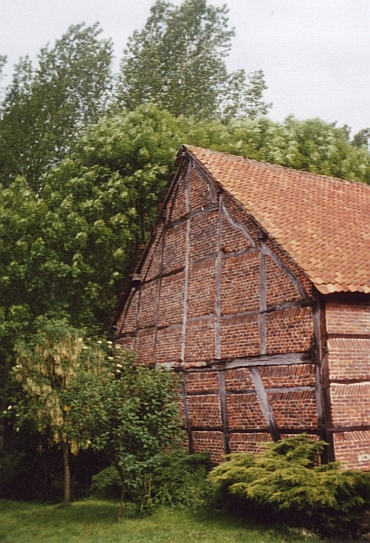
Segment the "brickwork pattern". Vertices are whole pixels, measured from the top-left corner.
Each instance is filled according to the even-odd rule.
[[[268,366],[260,368],[260,372],[263,383],[266,388],[279,388],[284,387],[288,388],[292,387],[315,386],[315,368],[313,364],[301,364],[303,365],[279,366]]]
[[[165,239],[164,260],[163,266],[164,268],[164,273],[175,272],[176,270],[183,269],[185,265],[185,258],[184,249],[186,242],[186,224],[182,223],[171,228],[166,229]],[[160,262],[161,258],[160,249],[158,249],[156,259]]]
[[[155,361],[158,363],[162,363],[175,362],[180,363],[181,359],[182,327],[182,325],[173,325],[162,329],[158,329],[157,334],[155,353]]]
[[[270,434],[266,433],[239,433],[235,432],[230,434],[230,445],[233,452],[259,453],[265,451],[264,444],[273,442]]]
[[[236,429],[234,430],[262,429],[266,428],[266,420],[262,412],[260,404],[256,393],[248,393],[246,394],[227,394],[227,405],[228,421],[230,430]]]
[[[253,251],[242,255],[226,258],[222,260],[221,282],[221,307],[222,315],[229,315],[259,309],[260,260],[259,252]]]
[[[266,307],[274,307],[279,304],[289,304],[294,306],[261,314],[262,290],[260,227],[243,208],[226,193],[222,194],[221,209],[206,209],[213,202],[210,186],[194,170],[188,181],[185,169],[168,202],[163,247],[159,228],[148,254],[143,270],[139,316],[134,345],[140,362],[183,368],[186,385],[189,422],[192,429],[192,442],[195,451],[210,450],[213,462],[220,461],[226,451],[222,426],[228,431],[231,450],[258,451],[263,443],[271,440],[261,402],[248,368],[222,370],[225,361],[266,355],[307,352],[312,346],[313,328],[311,307],[299,307],[300,295],[294,282],[269,255],[264,256],[266,264]],[[298,387],[315,387],[315,373],[313,364],[260,366],[260,375],[280,431],[316,429],[317,415],[315,390],[294,390]],[[274,241],[267,240],[267,245],[301,282],[309,293],[311,283]],[[137,295],[128,312],[122,332],[133,332],[136,322]],[[219,370],[209,371],[206,366],[218,360],[224,378],[225,390],[220,389]],[[261,334],[266,321],[266,353],[261,350]],[[120,343],[132,343],[132,338],[121,338]],[[221,409],[225,409],[226,419],[222,420]],[[182,404],[181,413],[185,423],[185,412]],[[187,194],[191,198],[187,209]],[[218,198],[216,186],[213,194]]]
[[[220,428],[222,424],[221,420],[220,403],[218,394],[209,394],[205,395],[188,396],[188,401],[189,415],[192,427],[205,427]]]
[[[162,327],[177,323],[182,323],[183,317],[184,289],[184,285],[185,281],[184,272],[181,272],[174,275],[163,277],[161,284],[161,292],[158,317],[158,325]],[[152,307],[152,311],[155,315],[155,304]]]
[[[187,200],[186,196],[187,188],[187,177],[185,171],[182,176],[180,176],[178,183],[173,193],[171,198],[168,203],[167,208],[169,211],[169,221],[174,222],[184,217],[187,213],[186,202]]]
[[[337,302],[328,302],[326,306],[326,324],[328,334],[339,334],[370,335],[370,300],[368,303],[352,304],[351,305]]]
[[[329,370],[331,380],[368,380],[370,377],[370,339],[362,338],[329,338],[328,342],[329,358]]]
[[[239,368],[237,369],[227,370],[225,373],[225,377],[226,391],[230,392],[249,389],[253,389],[254,387],[250,374],[249,368]]]
[[[312,391],[297,391],[273,393],[268,393],[269,402],[273,410],[277,425],[281,429],[287,429],[305,430],[317,428],[318,423],[317,414],[316,395],[314,390]]]
[[[189,393],[193,393],[211,391],[218,391],[219,387],[218,375],[217,372],[211,371],[213,372],[192,372],[185,375],[187,391]]]
[[[190,179],[190,212],[200,208],[212,203],[211,192],[211,182],[208,183],[204,180],[201,177],[194,169],[192,169]],[[213,188],[214,193],[216,188]]]
[[[370,381],[363,383],[354,383],[342,385],[334,383],[331,384],[331,392],[332,414],[334,426],[344,427],[353,426],[367,426],[370,422]]]
[[[238,316],[222,319],[221,324],[221,358],[232,358],[257,355],[260,353],[259,344],[259,336],[258,317],[257,313],[252,315]]]
[[[220,431],[194,431],[192,434],[194,451],[195,453],[199,452],[208,451],[210,454],[212,464],[213,463],[218,463],[222,461],[224,457],[224,442],[223,433]]]
[[[156,277],[159,275],[161,266],[161,261],[158,257],[158,245],[160,248],[162,241],[162,236],[163,232],[161,226],[156,231],[144,263],[141,272],[142,277],[146,280],[146,279]]]
[[[140,329],[149,327],[153,327],[155,324],[155,318],[156,316],[155,311],[157,303],[157,297],[158,281],[151,281],[153,282],[146,283],[141,286],[140,306],[139,317],[139,327]]]
[[[282,270],[270,256],[266,255],[266,297],[267,307],[272,307],[290,301],[297,301],[301,299],[301,297],[291,280],[286,276]]]
[[[355,432],[347,432],[336,434],[334,434],[334,443],[336,455],[336,460],[340,460],[344,467],[363,470],[369,470],[370,462],[370,431],[357,431]]]
[[[217,251],[217,244],[218,214],[215,210],[214,212],[206,212],[200,215],[193,217],[191,221],[190,232],[190,259],[192,262],[213,254],[216,255]]]
[[[214,317],[204,319],[198,319],[194,321],[188,321],[187,326],[187,336],[185,354],[185,366],[193,364],[197,365],[197,362],[209,360],[215,358],[215,324]]]
[[[310,307],[305,307],[301,308],[297,307],[272,312],[267,314],[266,318],[267,322],[267,352],[272,353],[278,353],[300,351],[306,351],[310,349],[312,345],[312,311]]]
[[[216,279],[215,259],[208,259],[194,264],[190,267],[189,274],[188,305],[188,319],[197,316],[215,314],[215,301]]]

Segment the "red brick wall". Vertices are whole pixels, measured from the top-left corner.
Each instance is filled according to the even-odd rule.
[[[185,170],[167,203],[164,229],[160,224],[143,266],[140,298],[136,295],[120,324],[121,343],[128,345],[130,341],[138,353],[139,361],[183,368],[187,394],[187,416],[186,425],[192,428],[193,451],[210,450],[213,461],[219,461],[227,450],[259,451],[262,443],[271,440],[260,394],[248,368],[228,369],[226,365],[236,360],[260,356],[290,353],[309,353],[313,342],[313,324],[311,307],[302,307],[301,299],[311,295],[311,285],[303,273],[273,240],[266,240],[268,254],[261,243],[259,226],[240,204],[206,180],[193,169],[189,178]],[[280,432],[317,429],[317,413],[313,364],[282,365],[277,356],[275,366],[260,367],[260,377]]]
[[[354,297],[336,295],[328,298],[326,305],[326,319],[330,389],[330,396],[332,412],[332,422],[334,433],[335,455],[336,459],[351,467],[362,469],[370,469],[370,297],[359,300]]]

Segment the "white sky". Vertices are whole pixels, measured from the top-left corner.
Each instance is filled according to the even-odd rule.
[[[299,119],[319,117],[328,122],[338,121],[338,126],[346,124],[352,127],[352,135],[362,128],[370,127],[370,0],[226,0],[229,11],[230,25],[237,29],[228,63],[230,71],[243,68],[248,72],[263,68],[268,89],[265,94],[265,100],[274,103],[269,118],[280,121],[292,113]],[[116,70],[128,38],[134,30],[142,28],[148,16],[153,0],[0,0],[0,54],[8,55],[8,63],[4,72],[11,75],[13,66],[21,56],[29,55],[35,61],[40,48],[60,38],[70,25],[84,22],[92,24],[98,21],[103,29],[103,36],[113,38],[117,60]],[[207,0],[212,5],[223,5],[224,0]],[[181,0],[174,0],[175,5]]]

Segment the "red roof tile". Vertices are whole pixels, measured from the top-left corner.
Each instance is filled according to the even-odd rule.
[[[256,219],[262,228],[282,246],[305,272],[321,293],[327,294],[333,292],[359,292],[370,293],[370,186],[363,184],[295,170],[279,166],[261,163],[236,156],[190,146],[184,146],[191,154],[211,175],[222,187],[244,206],[247,211]]]

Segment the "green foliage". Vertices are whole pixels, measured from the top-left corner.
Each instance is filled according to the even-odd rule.
[[[49,320],[42,317],[37,319],[38,332],[28,341],[22,338],[18,340],[15,347],[17,365],[12,369],[14,378],[20,384],[25,395],[23,400],[17,403],[17,413],[20,425],[26,421],[33,421],[40,433],[49,432],[51,443],[68,443],[73,453],[77,453],[80,448],[87,448],[90,443],[90,438],[85,429],[94,408],[99,409],[99,396],[100,388],[94,389],[100,382],[105,362],[103,350],[96,346],[87,344],[81,336],[81,332],[71,327],[63,320]],[[96,416],[95,411],[92,417]]]
[[[314,527],[323,534],[340,533],[349,533],[357,530],[359,520],[365,509],[370,506],[370,474],[348,470],[342,470],[336,462],[317,467],[316,462],[326,443],[319,441],[313,441],[303,434],[275,443],[268,444],[265,452],[257,455],[242,453],[228,455],[227,461],[214,468],[209,475],[208,480],[218,493],[223,493],[227,496],[235,497],[247,509],[255,505],[265,507],[286,515],[286,517],[309,527]]]
[[[209,486],[206,479],[210,464],[209,453],[200,453],[189,455],[180,449],[176,454],[164,456],[163,460],[156,468],[153,474],[153,500],[156,505],[168,505],[172,506],[177,505],[185,506],[192,509],[199,509],[206,506],[209,495]]]
[[[5,543],[28,543],[33,540],[42,543],[65,543],[69,541],[78,541],[78,543],[90,543],[94,542],[105,543],[187,543],[191,541],[205,543],[285,543],[289,542],[310,543],[317,541],[312,535],[308,537],[265,525],[260,525],[244,519],[237,519],[224,515],[207,513],[193,512],[185,508],[159,508],[153,515],[137,517],[133,512],[130,504],[126,504],[121,525],[116,520],[116,507],[114,502],[92,499],[82,501],[75,502],[68,508],[52,505],[19,502],[1,501],[0,506],[1,511],[0,540]]]
[[[207,0],[185,0],[178,7],[165,0],[157,0],[151,9],[151,14],[142,30],[134,32],[129,39],[121,65],[120,83],[117,90],[118,103],[131,110],[144,103],[153,102],[175,115],[193,116],[199,119],[227,119],[244,114],[254,117],[267,113],[270,106],[262,101],[262,93],[266,88],[262,70],[256,71],[247,78],[243,69],[233,73],[228,73],[225,61],[231,47],[231,39],[234,35],[234,30],[228,28],[227,5],[217,7],[207,4]]]
[[[135,355],[130,351],[117,347],[115,357],[116,377],[109,380],[104,387],[104,395],[101,399],[104,416],[99,428],[94,427],[95,433],[92,438],[92,448],[103,451],[120,476],[122,488],[122,497],[127,492],[142,506],[150,506],[152,498],[153,472],[161,463],[164,453],[175,449],[183,440],[178,406],[179,398],[179,385],[177,377],[173,372],[162,369],[152,369],[146,365],[135,365]]]
[[[29,338],[20,338],[15,345],[16,359],[17,364],[12,369],[14,380],[20,384],[23,394],[16,404],[17,428],[26,422],[34,423],[37,430],[48,437],[51,443],[60,446],[63,451],[64,475],[64,502],[69,505],[71,498],[71,489],[69,453],[77,454],[79,450],[89,448],[91,441],[91,435],[87,429],[93,425],[97,426],[104,415],[101,402],[106,374],[105,353],[99,346],[86,343],[78,330],[74,329],[64,320],[49,320],[41,316],[36,321],[37,332]]]
[[[38,191],[43,173],[58,162],[70,151],[81,132],[92,122],[97,121],[105,107],[110,92],[111,82],[112,43],[108,40],[99,40],[100,30],[97,25],[90,27],[81,24],[73,26],[57,41],[51,50],[48,45],[42,49],[38,57],[38,66],[35,70],[28,58],[21,59],[15,67],[12,83],[5,89],[5,95],[0,107],[0,178],[3,185],[8,185],[19,175],[25,176],[30,187]]]
[[[92,476],[92,482],[90,486],[90,491],[91,495],[98,498],[109,499],[119,499],[121,495],[122,487],[121,479],[117,470],[113,466],[109,466],[95,475]]]

